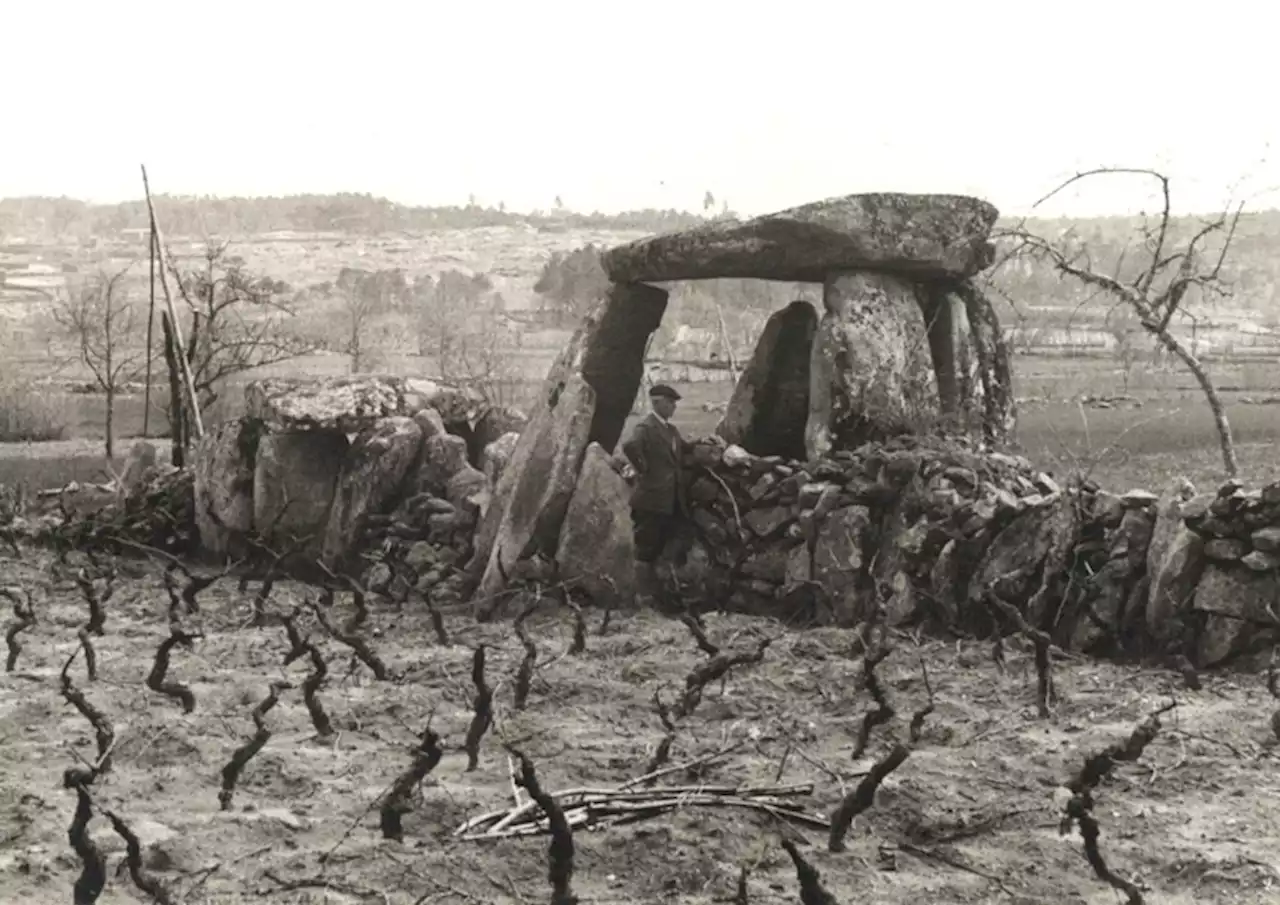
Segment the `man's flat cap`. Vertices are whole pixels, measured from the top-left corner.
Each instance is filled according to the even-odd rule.
[[[667,398],[676,401],[680,400],[682,397],[675,389],[668,385],[664,384],[654,384],[649,391],[650,398]]]

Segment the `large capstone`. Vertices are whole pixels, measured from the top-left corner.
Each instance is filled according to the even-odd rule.
[[[806,444],[809,459],[816,459],[835,449],[854,449],[864,443],[906,433],[926,433],[937,424],[939,405],[930,347],[914,283],[885,273],[860,272],[831,275],[824,284],[825,309],[812,350]]]
[[[807,301],[795,301],[769,318],[759,339],[751,360],[739,379],[725,413],[715,431],[729,443],[738,445],[757,456],[778,455],[793,459],[805,458],[805,429],[809,407],[809,391],[812,347],[819,320],[814,309]]]
[[[325,430],[354,434],[366,429],[382,418],[399,415],[410,416],[428,407],[438,410],[446,424],[474,422],[483,406],[483,398],[473,389],[450,386],[430,379],[379,375],[353,375],[327,378],[294,378],[274,377],[250,382],[245,389],[246,413],[249,418],[261,421],[271,430],[277,432]]]
[[[639,240],[607,251],[601,261],[611,280],[620,283],[725,278],[751,278],[783,281],[822,282],[830,272],[865,269],[895,273],[917,279],[970,276],[989,266],[995,255],[988,238],[999,212],[989,202],[966,196],[934,194],[874,193],[838,197],[751,219],[745,222],[718,222],[697,228]]]

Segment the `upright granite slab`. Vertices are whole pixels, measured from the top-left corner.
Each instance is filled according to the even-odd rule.
[[[553,558],[559,546],[561,528],[578,479],[596,407],[595,392],[579,374],[571,374],[553,388],[521,435],[510,463],[495,490],[476,542],[474,563],[484,563],[473,600],[476,619],[489,619],[501,604],[499,596],[515,563],[537,552]]]
[[[940,194],[874,193],[836,197],[740,222],[725,222],[643,239],[608,250],[601,261],[610,279],[618,283],[721,278],[748,278],[821,283],[831,272],[863,269],[895,273],[919,280],[969,277],[991,264],[995,250],[988,238],[999,212],[987,201],[967,196]]]
[[[939,408],[936,380],[922,312],[913,282],[885,273],[857,272],[830,275],[824,286],[824,312],[811,352],[809,407],[805,444],[809,459],[820,458],[835,449],[851,450],[865,443],[901,434],[929,432],[936,424]]]
[[[254,497],[254,471],[260,432],[255,423],[243,420],[233,420],[213,426],[197,443],[192,456],[195,513],[196,525],[203,551],[217,556],[238,555],[245,539],[253,527]]]
[[[552,558],[557,551],[561,528],[588,443],[595,442],[610,452],[616,444],[640,386],[646,345],[665,309],[667,292],[654,287],[639,285],[613,285],[583,321],[551,368],[530,411],[530,420],[517,439],[477,530],[467,571],[477,616],[486,619],[495,607],[497,594],[505,585],[507,572],[518,560],[537,550]]]
[[[792,303],[769,318],[756,345],[753,356],[737,382],[725,413],[715,431],[728,443],[738,445],[757,456],[779,455],[793,459],[803,459],[805,455],[805,429],[809,407],[811,358],[818,317],[812,305],[803,300]]]

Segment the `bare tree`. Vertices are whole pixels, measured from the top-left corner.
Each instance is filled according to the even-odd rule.
[[[129,297],[124,280],[132,264],[114,274],[101,272],[71,292],[55,297],[51,313],[60,330],[75,344],[78,359],[91,374],[94,386],[105,395],[105,455],[110,462],[115,457],[115,404],[117,396],[126,385],[144,379],[150,351],[140,335],[145,326],[145,312],[140,315]]]
[[[468,376],[467,355],[474,354],[476,342],[468,342],[468,334],[472,332],[477,317],[484,314],[484,299],[492,289],[492,282],[485,273],[472,275],[452,269],[440,274],[438,278],[420,277],[414,283],[414,295],[417,312],[420,355],[435,359],[437,372],[443,380],[449,381]]]
[[[1098,175],[1119,174],[1144,176],[1158,181],[1162,197],[1162,210],[1154,224],[1148,222],[1143,229],[1142,261],[1135,276],[1126,280],[1120,276],[1123,257],[1111,275],[1095,270],[1085,248],[1068,249],[1027,231],[1024,225],[995,235],[1013,239],[1015,244],[1009,258],[1026,251],[1048,260],[1055,269],[1111,296],[1116,301],[1128,306],[1136,316],[1139,325],[1191,372],[1203,392],[1214,418],[1227,477],[1236,477],[1239,466],[1225,406],[1204,364],[1170,327],[1175,316],[1179,314],[1190,290],[1196,288],[1202,293],[1227,294],[1220,274],[1237,227],[1243,205],[1201,223],[1188,240],[1178,243],[1173,237],[1169,178],[1156,170],[1141,168],[1098,168],[1078,173],[1063,182],[1033,205],[1034,209],[1075,183]],[[1205,254],[1205,240],[1219,233],[1223,239],[1216,253]]]
[[[353,268],[342,268],[335,285],[342,307],[342,330],[338,351],[351,357],[351,373],[360,373],[368,365],[370,352],[374,341],[373,332],[379,318],[393,311],[410,292],[403,275],[400,270],[371,272]]]
[[[210,242],[205,246],[202,265],[180,273],[174,263],[170,266],[191,319],[187,337],[186,353],[201,410],[215,404],[228,380],[258,368],[287,361],[316,351],[321,345],[297,330],[296,311],[286,299],[290,287],[275,279],[253,275],[242,258],[228,254],[229,243]],[[172,400],[170,404],[171,425],[174,420]],[[183,430],[182,425],[174,425],[174,431]]]
[[[1124,393],[1128,394],[1134,369],[1142,354],[1139,342],[1142,330],[1132,309],[1128,306],[1122,303],[1116,305],[1108,312],[1106,324],[1113,341],[1112,354],[1116,362],[1120,366]]]

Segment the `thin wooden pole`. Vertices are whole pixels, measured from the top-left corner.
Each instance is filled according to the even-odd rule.
[[[166,272],[168,264],[162,238],[162,234],[158,225],[151,196],[145,165],[141,165],[141,169],[152,232],[155,238],[155,246],[158,258],[160,281],[173,334],[176,355],[188,395],[196,439],[204,437],[204,432],[199,405],[185,349],[185,344],[166,276]]]
[[[153,332],[156,296],[155,291],[155,263],[156,241],[153,225],[149,231],[150,298],[146,342],[146,352],[144,398],[144,413],[143,438],[149,438],[149,418],[151,406],[152,370],[153,358],[152,354],[153,342]]]

